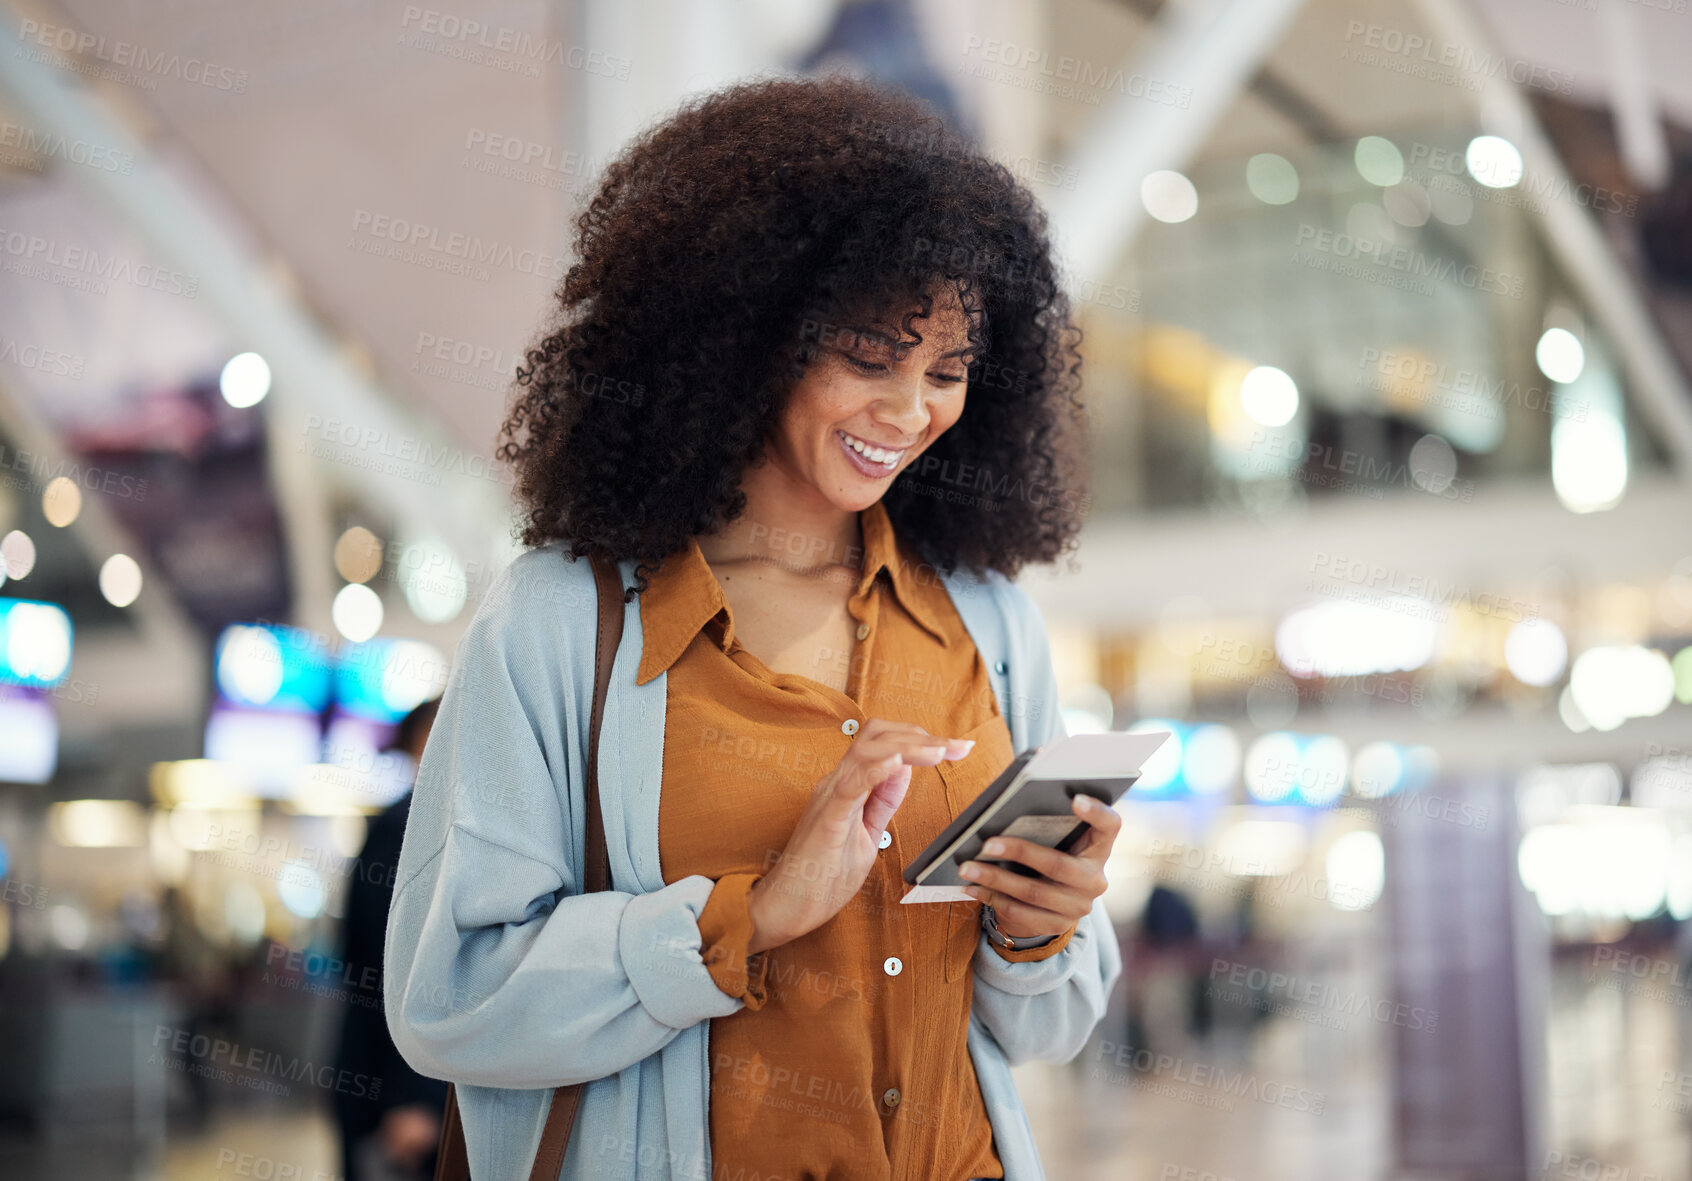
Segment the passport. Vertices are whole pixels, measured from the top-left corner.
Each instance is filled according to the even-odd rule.
[[[984,843],[994,836],[1018,837],[1067,853],[1091,827],[1072,812],[1072,798],[1083,793],[1113,806],[1140,777],[1143,765],[1170,736],[1170,732],[1074,734],[1020,754],[902,871],[909,888],[901,903],[974,902],[962,889],[967,883],[956,871],[968,860],[979,860],[1031,876],[1035,873],[1019,862],[978,856]]]

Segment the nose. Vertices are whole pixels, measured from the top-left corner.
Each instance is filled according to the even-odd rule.
[[[873,409],[874,420],[912,440],[921,438],[926,432],[931,416],[926,403],[923,372],[920,367],[912,367],[902,374],[900,380],[889,384]]]

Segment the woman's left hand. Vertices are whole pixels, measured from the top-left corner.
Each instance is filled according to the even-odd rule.
[[[1072,810],[1091,827],[1071,851],[1064,854],[1020,838],[994,837],[987,842],[980,855],[1018,862],[1042,876],[1030,877],[1006,868],[977,861],[966,862],[959,870],[966,881],[975,883],[964,887],[967,893],[993,908],[999,929],[1008,937],[1029,938],[1060,934],[1091,911],[1094,901],[1106,891],[1104,867],[1121,827],[1121,818],[1114,809],[1085,794],[1074,797]]]

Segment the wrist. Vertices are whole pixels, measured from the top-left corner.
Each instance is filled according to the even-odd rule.
[[[752,927],[752,934],[747,945],[748,956],[758,954],[785,943],[787,939],[778,935],[776,926],[768,908],[770,898],[765,888],[768,878],[760,876],[747,893],[747,909]]]
[[[990,942],[1008,951],[1024,951],[1037,949],[1060,937],[1064,932],[1022,932],[1013,924],[1001,923],[991,905],[984,905],[981,912],[981,925]]]

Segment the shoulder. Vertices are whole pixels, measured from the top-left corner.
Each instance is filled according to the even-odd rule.
[[[488,588],[461,641],[461,653],[466,647],[500,653],[508,663],[540,661],[550,665],[555,656],[567,661],[585,645],[590,662],[597,625],[598,598],[591,566],[587,558],[571,559],[567,542],[556,542],[524,551],[489,580]]]
[[[1033,625],[1043,628],[1043,621],[1039,608],[1023,588],[998,571],[988,570],[980,574],[962,568],[942,576],[942,580],[961,610],[966,606],[981,610],[990,610],[1003,618],[1008,627],[1021,628]]]
[[[572,559],[567,542],[555,541],[523,552],[493,578],[488,594],[478,614],[486,613],[509,616],[534,613],[534,609],[549,607],[579,608],[598,605],[591,564],[586,558]]]

